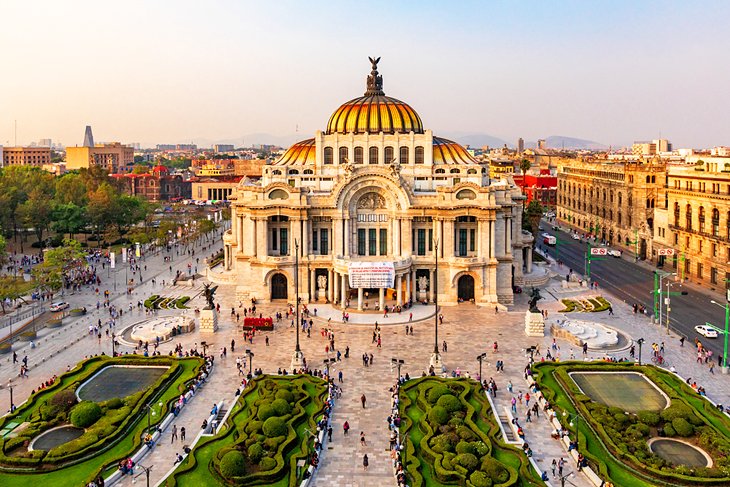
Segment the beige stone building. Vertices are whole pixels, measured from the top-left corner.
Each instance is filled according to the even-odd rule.
[[[417,112],[404,102],[384,95],[381,77],[374,62],[365,95],[346,102],[331,115],[325,131],[293,145],[271,165],[264,166],[260,181],[244,178],[231,197],[232,227],[224,236],[225,254],[223,269],[208,274],[213,281],[235,284],[237,297],[244,302],[253,297],[262,301],[285,299],[293,303],[295,288],[295,256],[298,251],[299,290],[302,300],[346,304],[359,309],[418,301],[433,301],[437,292],[439,303],[450,304],[472,300],[478,304],[513,303],[513,283],[521,282],[524,266],[530,267],[532,236],[521,231],[522,199],[519,189],[504,182],[493,183],[474,158],[459,144],[433,135],[423,124]],[[438,280],[434,275],[438,258]]]
[[[643,259],[651,258],[653,254],[654,214],[657,204],[664,196],[664,187],[666,179],[666,165],[658,160],[643,162],[588,162],[573,160],[560,160],[558,170],[558,197],[557,218],[559,222],[570,227],[579,233],[593,235],[610,245],[628,250]]]
[[[667,257],[656,255],[657,264],[668,270],[676,271],[683,277],[713,289],[727,289],[728,283],[724,281],[730,278],[730,171],[709,171],[702,167],[693,168],[673,167],[669,169],[666,198],[662,203],[661,208],[656,210],[657,220],[655,235],[657,247],[673,249],[675,255]]]
[[[102,144],[96,144],[92,146],[72,147],[66,147],[66,164],[67,170],[71,170],[83,168],[87,168],[92,165],[98,165],[106,168],[110,174],[129,171],[134,164],[134,148],[131,146],[125,146],[118,142]]]
[[[0,152],[2,155],[3,168],[14,165],[25,165],[39,167],[47,164],[51,164],[51,149],[48,147],[4,147]]]

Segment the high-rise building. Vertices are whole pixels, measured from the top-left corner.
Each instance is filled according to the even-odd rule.
[[[518,153],[522,153],[524,150],[524,142],[523,138],[519,137],[517,143],[517,151]]]
[[[83,145],[85,147],[94,147],[94,140],[91,126],[87,125],[85,129],[85,133]]]
[[[547,149],[546,139],[538,139],[537,144],[537,149]]]
[[[45,139],[40,139],[38,143],[38,147],[47,147],[51,148],[52,146],[52,139],[48,138],[43,138]]]
[[[656,139],[651,141],[638,141],[633,143],[632,148],[632,154],[637,157],[641,157],[652,156],[661,153],[672,152],[672,144],[666,139]]]
[[[212,147],[214,147],[214,151],[217,153],[230,152],[234,151],[235,147],[231,144],[216,144]]]
[[[83,168],[87,168],[93,165],[105,167],[110,174],[131,170],[134,163],[134,151],[133,147],[124,145],[118,142],[95,144],[93,142],[93,137],[90,126],[86,126],[84,141],[84,146],[80,147],[66,147],[66,169],[71,170]],[[85,145],[90,142],[93,145]]]
[[[27,165],[41,167],[45,164],[51,164],[51,154],[50,147],[5,147],[2,151],[2,155],[3,167],[14,165]]]

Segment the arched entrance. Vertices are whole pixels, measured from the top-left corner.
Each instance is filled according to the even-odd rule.
[[[457,286],[458,288],[457,295],[459,300],[470,301],[474,299],[474,278],[470,275],[466,274],[459,277]]]
[[[280,273],[272,275],[271,282],[271,300],[282,299],[288,299],[288,292],[287,279],[285,275]]]

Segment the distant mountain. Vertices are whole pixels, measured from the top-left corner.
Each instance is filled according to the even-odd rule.
[[[245,146],[248,147],[259,145],[273,145],[286,148],[298,141],[312,137],[305,134],[274,135],[266,133],[253,133],[234,138],[217,139],[215,140],[204,138],[194,138],[193,141],[198,147],[205,148],[211,147],[216,144],[233,144],[236,148]],[[190,143],[190,140],[178,141],[178,143]]]
[[[505,144],[509,147],[513,147],[514,145],[500,138],[488,134],[480,133],[450,132],[446,132],[442,134],[440,133],[436,135],[442,135],[446,138],[453,140],[465,146],[469,146],[473,148],[479,148],[484,146],[488,146],[494,148],[502,148]]]
[[[589,140],[564,136],[550,136],[546,138],[546,143],[548,148],[559,149],[563,148],[570,149],[599,150],[603,150],[609,147],[601,143]]]

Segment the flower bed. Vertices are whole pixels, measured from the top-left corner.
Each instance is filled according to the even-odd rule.
[[[296,462],[307,458],[311,452],[310,433],[316,431],[317,421],[324,411],[327,388],[325,381],[306,375],[296,376],[264,376],[257,378],[244,390],[219,435],[199,442],[193,451],[167,481],[167,486],[208,485],[215,483],[226,485],[265,485],[288,486],[298,485],[302,478],[297,475]]]
[[[406,435],[404,461],[409,480],[408,485],[415,487],[437,485],[465,485],[470,487],[544,485],[530,466],[527,457],[522,451],[503,443],[499,437],[499,428],[495,421],[488,401],[475,381],[466,379],[444,379],[433,377],[424,377],[404,383],[399,389],[401,422],[400,433]]]
[[[190,296],[182,296],[178,298],[167,297],[156,295],[152,295],[144,301],[144,306],[148,309],[188,309],[186,303],[190,300]]]
[[[727,473],[730,468],[730,419],[690,388],[674,374],[655,367],[602,363],[572,363],[558,364],[546,362],[535,365],[537,382],[546,399],[552,404],[560,419],[563,411],[568,416],[578,415],[584,420],[574,421],[570,429],[577,433],[579,445],[578,450],[586,456],[594,470],[609,478],[617,485],[647,486],[652,485],[730,485],[730,477]],[[621,409],[594,402],[580,390],[568,373],[575,371],[602,372],[630,371],[643,373],[670,398],[670,405],[667,409],[629,414]],[[673,465],[653,453],[648,446],[648,439],[661,436],[671,437],[679,436],[706,451],[715,462],[712,468],[701,467],[695,468]]]
[[[263,318],[245,317],[243,326],[247,328],[253,328],[263,330],[273,330],[273,321],[271,317]]]
[[[0,429],[12,428],[12,424],[28,423],[23,429],[14,431],[15,437],[0,439],[0,470],[4,486],[27,485],[36,482],[46,485],[82,485],[100,473],[103,466],[113,465],[139,447],[143,431],[146,426],[144,405],[153,401],[156,414],[153,418],[155,424],[168,412],[169,406],[195,377],[203,363],[202,359],[196,358],[175,359],[168,357],[149,359],[133,356],[113,358],[99,356],[82,362],[73,370],[61,376],[49,387],[36,392],[13,414],[0,418]],[[100,370],[108,365],[168,365],[169,369],[149,388],[121,399],[113,399],[101,403],[77,402],[75,391],[78,386]],[[45,430],[69,423],[77,424],[85,429],[85,433],[78,438],[46,451],[26,450],[30,441]]]

